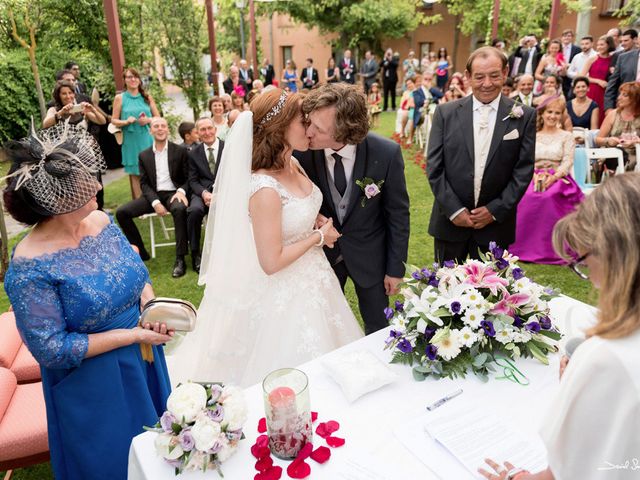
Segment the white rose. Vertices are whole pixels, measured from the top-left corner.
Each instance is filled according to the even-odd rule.
[[[204,453],[198,451],[194,451],[191,455],[190,459],[185,468],[185,469],[189,471],[193,471],[202,470],[205,457]]]
[[[225,415],[222,424],[222,426],[228,430],[237,430],[242,428],[247,419],[247,408],[242,390],[236,387],[226,387],[220,398],[220,402],[223,406]]]
[[[213,447],[219,437],[221,432],[221,428],[219,423],[212,420],[206,415],[197,416],[196,422],[190,430],[195,442],[195,448],[200,451],[205,452]]]
[[[154,445],[158,454],[164,458],[168,460],[175,460],[181,457],[184,453],[176,437],[170,434],[158,434],[154,442]]]
[[[187,383],[179,386],[171,393],[167,401],[167,409],[177,418],[185,423],[189,423],[193,421],[198,413],[200,413],[206,406],[207,396],[205,388],[201,385],[196,383]]]
[[[236,448],[232,447],[225,437],[224,441],[221,441],[222,447],[218,452],[216,455],[217,460],[221,462],[225,461],[235,452]]]

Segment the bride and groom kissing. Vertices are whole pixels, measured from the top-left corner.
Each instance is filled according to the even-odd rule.
[[[257,382],[274,369],[299,365],[361,337],[363,334],[342,292],[348,277],[353,281],[366,334],[387,326],[384,310],[388,305],[388,296],[396,293],[404,273],[409,239],[409,203],[400,146],[368,131],[367,106],[364,94],[355,86],[339,83],[323,85],[304,96],[273,89],[253,99],[250,112],[240,114],[228,136],[214,189],[214,197],[207,224],[200,280],[206,286],[195,330],[187,335],[168,358],[172,381],[226,381],[245,387]]]

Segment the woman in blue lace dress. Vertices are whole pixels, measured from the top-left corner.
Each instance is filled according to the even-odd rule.
[[[152,329],[137,328],[141,305],[153,297],[148,271],[119,229],[107,215],[96,210],[96,193],[101,187],[90,174],[101,162],[91,158],[91,148],[65,143],[52,150],[33,138],[14,144],[7,149],[13,161],[12,173],[3,196],[9,212],[17,221],[34,226],[15,248],[5,279],[5,289],[15,312],[16,322],[23,340],[40,365],[47,415],[49,445],[53,470],[57,479],[126,479],[129,446],[132,438],[143,431],[143,426],[154,424],[163,410],[171,388],[161,345],[171,338],[163,324]],[[143,361],[140,344],[152,345],[153,362]],[[23,173],[30,168],[30,177]]]

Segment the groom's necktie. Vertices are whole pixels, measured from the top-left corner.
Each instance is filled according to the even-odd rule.
[[[482,180],[491,142],[491,133],[489,130],[489,117],[492,107],[488,104],[483,104],[478,111],[478,120],[474,137],[474,151],[475,155],[474,164],[474,195],[475,205],[478,202]]]
[[[212,173],[214,173],[215,169],[216,161],[213,147],[208,147],[207,150],[208,152],[207,156],[209,165]]]
[[[335,160],[334,171],[334,183],[336,188],[342,197],[346,190],[347,184],[345,171],[344,166],[342,162],[342,158],[337,152],[332,154]]]

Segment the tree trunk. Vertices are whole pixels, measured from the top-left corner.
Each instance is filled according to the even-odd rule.
[[[35,53],[35,49],[31,48],[28,51],[36,89],[39,105],[41,116],[41,121],[45,119],[46,113],[46,109],[44,96],[41,83],[39,73],[39,69],[36,60]]]

